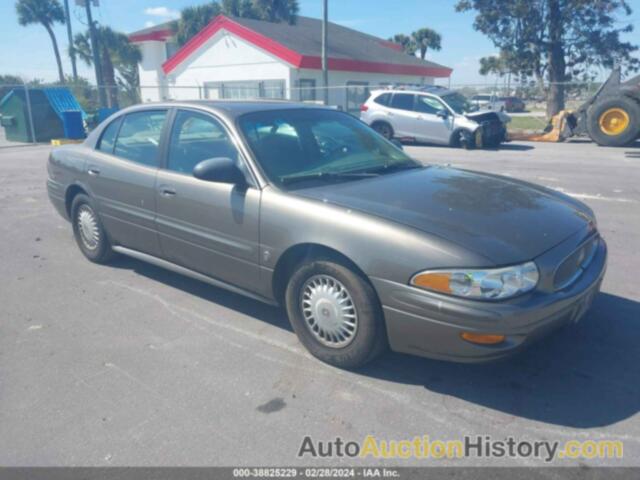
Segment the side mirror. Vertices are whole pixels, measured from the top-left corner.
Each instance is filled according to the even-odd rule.
[[[445,109],[441,109],[435,114],[439,117],[443,119],[444,119],[448,118],[449,114],[449,112]]]
[[[403,146],[401,142],[398,140],[394,138],[390,140],[391,143],[398,148],[398,149],[403,150]]]
[[[246,178],[241,170],[231,158],[223,157],[216,157],[199,162],[193,169],[193,177],[206,181],[242,185],[246,185]]]

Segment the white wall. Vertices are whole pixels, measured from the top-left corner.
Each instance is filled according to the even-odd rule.
[[[166,96],[165,81],[164,73],[161,66],[166,59],[165,43],[158,41],[147,41],[138,43],[142,56],[142,60],[139,65],[139,70],[141,90],[141,97],[143,102],[156,101],[164,100]]]
[[[220,30],[165,78],[161,65],[166,60],[165,46],[163,42],[144,42],[140,44],[143,56],[140,66],[140,74],[143,102],[168,99],[185,100],[205,98],[205,84],[215,82],[254,81],[261,80],[282,80],[285,84],[285,96],[293,100],[300,100],[298,79],[314,79],[316,83],[316,101],[322,101],[322,72],[318,70],[297,69],[285,62],[225,30]],[[433,84],[433,78],[416,76],[355,72],[329,71],[330,92],[329,97],[330,104],[347,109],[347,93],[345,85],[349,82],[367,82],[370,89],[384,83]],[[158,84],[158,88],[144,88]]]
[[[225,81],[280,80],[285,81],[285,88],[289,89],[289,65],[284,62],[222,29],[204,44],[185,61],[168,75],[169,92],[172,99],[185,99],[204,98],[204,83]]]

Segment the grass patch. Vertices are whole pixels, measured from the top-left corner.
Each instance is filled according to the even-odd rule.
[[[540,130],[544,129],[547,124],[547,120],[543,117],[525,116],[519,116],[517,117],[512,117],[510,122],[508,124],[508,130],[512,131],[521,130]]]

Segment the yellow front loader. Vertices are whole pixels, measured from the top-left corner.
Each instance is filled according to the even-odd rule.
[[[542,134],[510,134],[510,139],[546,142],[560,142],[574,136],[587,135],[595,142],[602,146],[624,146],[630,144],[640,137],[640,75],[622,83],[620,69],[616,68],[605,82],[601,85],[596,94],[575,111],[563,110],[554,116]]]

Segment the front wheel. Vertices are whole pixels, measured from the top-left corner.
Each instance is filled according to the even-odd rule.
[[[107,263],[114,255],[108,238],[91,200],[87,195],[79,194],[74,197],[71,207],[71,215],[74,237],[80,249],[87,259],[96,263]]]
[[[289,318],[296,333],[302,344],[317,358],[329,364],[342,368],[357,368],[371,361],[384,350],[387,344],[386,335],[382,313],[376,294],[371,285],[359,275],[344,265],[328,259],[318,259],[303,264],[296,270],[289,281],[286,292],[286,307]]]

